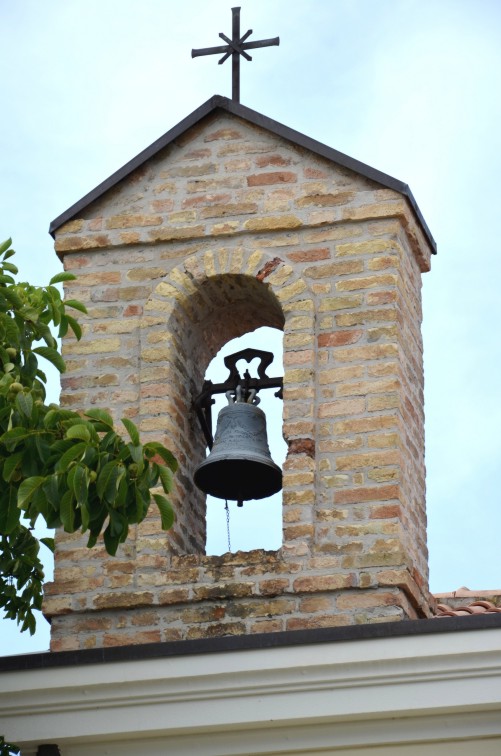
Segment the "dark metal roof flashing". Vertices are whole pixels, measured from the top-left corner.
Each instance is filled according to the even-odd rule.
[[[173,657],[277,648],[283,648],[325,643],[360,642],[386,638],[409,637],[423,638],[423,636],[448,633],[489,631],[501,629],[501,613],[421,619],[329,628],[323,628],[233,636],[164,642],[69,651],[32,653],[0,657],[0,672],[55,668],[86,664],[101,664]]]
[[[58,229],[67,222],[78,216],[82,211],[119,183],[204,118],[218,110],[223,110],[271,132],[311,152],[352,171],[385,187],[395,190],[407,198],[430,245],[433,254],[436,254],[436,243],[427,225],[408,185],[388,175],[249,108],[220,95],[215,95],[207,101],[87,194],[51,222],[49,232],[53,237]]]

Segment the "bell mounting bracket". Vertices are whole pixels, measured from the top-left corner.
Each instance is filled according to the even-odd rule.
[[[262,389],[278,388],[275,394],[276,398],[283,398],[283,376],[270,377],[265,373],[275,357],[272,352],[249,348],[224,357],[224,364],[229,371],[229,375],[224,383],[213,383],[209,380],[204,381],[202,392],[195,398],[194,405],[208,446],[211,450],[213,445],[211,406],[216,402],[212,397],[216,394],[225,394],[229,391],[236,391],[236,387],[240,385],[244,401],[252,389],[256,393]],[[247,368],[241,377],[236,364],[242,359],[249,363],[256,358],[260,360],[257,370],[258,378],[252,378]]]

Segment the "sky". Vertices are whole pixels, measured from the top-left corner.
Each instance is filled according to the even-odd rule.
[[[252,51],[253,62],[241,61],[241,103],[409,184],[437,244],[439,251],[423,281],[428,535],[431,591],[452,591],[464,585],[471,589],[501,589],[499,562],[501,437],[500,371],[501,367],[501,257],[498,223],[501,201],[501,2],[493,0],[241,0],[241,30],[253,29],[251,40],[280,36],[280,46]],[[22,278],[41,285],[61,269],[48,232],[49,222],[214,94],[231,96],[231,65],[217,65],[217,56],[191,59],[191,49],[221,44],[219,31],[231,36],[231,3],[215,0],[21,0],[0,0],[0,110],[0,238],[12,237]],[[0,621],[0,654],[24,653],[48,648],[48,625],[41,617],[36,637],[21,636],[14,622]],[[248,513],[251,525],[244,524],[235,509],[230,512],[232,549],[244,548],[246,530],[273,531],[279,506]],[[212,551],[224,550],[225,522],[219,501]],[[57,399],[57,377],[51,377],[51,399]]]

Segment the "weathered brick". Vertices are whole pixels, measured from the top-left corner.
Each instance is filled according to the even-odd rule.
[[[291,618],[287,620],[287,630],[294,631],[298,630],[322,628],[325,627],[336,627],[349,625],[353,622],[349,614],[337,614],[329,613],[328,615],[318,616],[316,615],[308,617],[296,618]]]
[[[103,640],[103,646],[106,647],[121,646],[125,643],[134,645],[146,643],[157,643],[161,641],[161,635],[160,630],[151,630],[147,631],[135,631],[124,636],[122,633],[105,633]]]
[[[345,313],[337,314],[335,317],[336,324],[340,327],[359,325],[376,322],[381,322],[396,321],[398,313],[395,310],[387,308],[385,309],[358,311],[351,313]]]
[[[395,344],[376,344],[372,345],[355,346],[344,350],[338,350],[336,353],[336,360],[340,362],[347,362],[369,360],[377,360],[383,358],[390,357],[398,355],[398,346]]]
[[[396,286],[398,282],[398,277],[394,274],[386,274],[386,275],[363,277],[364,278],[352,278],[340,281],[335,284],[336,291],[349,291],[372,288],[395,285]]]
[[[219,141],[223,140],[223,141],[239,139],[243,137],[242,133],[236,128],[220,128],[213,132],[207,134],[204,139],[205,142]]]
[[[327,206],[335,206],[347,204],[353,200],[355,196],[355,192],[349,191],[338,191],[340,192],[325,194],[316,194],[308,195],[297,200],[296,204],[300,207],[305,207],[313,205],[324,207]]]
[[[392,379],[352,382],[342,384],[336,388],[336,394],[341,397],[344,396],[352,396],[384,393],[396,390],[400,385],[399,380],[394,378]]]
[[[337,590],[352,587],[355,583],[355,575],[352,573],[345,574],[342,573],[333,575],[320,575],[297,578],[293,581],[293,590],[297,593],[315,593],[324,591]]]
[[[229,216],[252,214],[256,213],[258,209],[257,203],[228,203],[226,204],[213,204],[208,207],[203,208],[200,212],[200,217],[205,218],[215,218]]]
[[[272,172],[266,172],[247,176],[247,182],[248,186],[254,186],[269,185],[287,183],[297,183],[297,174],[289,171],[274,171]]]
[[[364,412],[365,408],[365,398],[355,398],[357,399],[343,400],[338,400],[321,404],[318,409],[318,415],[320,418],[327,417],[332,417],[345,415],[360,414]]]
[[[342,244],[338,244],[336,247],[336,256],[359,255],[372,255],[391,251],[398,250],[398,246],[396,242],[392,240],[375,239],[361,242],[353,242]]]
[[[389,450],[387,451],[362,453],[344,456],[339,456],[336,461],[336,467],[338,470],[359,469],[367,467],[377,467],[392,464],[398,464],[400,461],[400,452],[397,450]]]
[[[272,154],[259,156],[255,157],[255,163],[258,168],[262,168],[270,166],[276,166],[281,167],[290,165],[291,161],[291,157],[286,157],[279,153]]]
[[[320,248],[303,249],[299,251],[289,252],[287,256],[289,260],[296,263],[307,262],[313,262],[330,258],[330,251],[328,247],[322,247]]]
[[[343,346],[355,343],[361,339],[364,334],[363,330],[351,330],[349,331],[337,331],[329,333],[320,334],[318,337],[318,343],[319,347],[332,347]]]
[[[344,610],[348,609],[363,608],[398,605],[398,596],[396,593],[382,592],[373,590],[356,593],[344,593],[338,597],[336,603],[337,607]]]
[[[134,228],[132,227],[154,226],[162,224],[162,215],[156,215],[125,214],[123,214],[125,215],[118,215],[108,218],[105,223],[106,229]]]
[[[244,222],[244,229],[251,231],[271,231],[296,228],[300,227],[302,225],[302,221],[297,217],[293,215],[281,215],[277,216],[265,216],[256,218],[252,218]]]
[[[320,303],[319,309],[321,312],[348,309],[353,309],[359,307],[363,301],[363,295],[354,295],[352,296],[348,296],[330,297],[323,299]]]
[[[271,579],[261,580],[259,583],[259,593],[264,596],[274,596],[279,595],[285,592],[289,587],[290,582],[288,578],[273,578]]]
[[[350,504],[376,500],[380,501],[399,497],[399,486],[395,485],[390,486],[368,487],[363,487],[335,492],[334,497],[335,504]]]
[[[163,277],[166,273],[165,268],[154,267],[149,268],[135,268],[128,271],[126,276],[127,280],[132,281],[139,281],[150,280]]]

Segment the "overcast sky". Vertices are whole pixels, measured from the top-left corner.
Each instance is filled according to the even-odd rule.
[[[242,61],[242,103],[409,184],[439,247],[430,272],[424,276],[424,320],[429,541],[432,591],[500,588],[499,539],[501,520],[500,472],[501,260],[499,236],[501,157],[501,2],[491,0],[241,0],[241,30],[254,29],[252,40],[280,35],[280,46],[253,51],[253,62]],[[0,238],[13,237],[22,277],[40,285],[61,269],[47,231],[50,221],[214,94],[231,95],[231,64],[217,65],[217,57],[190,59],[191,48],[220,44],[219,31],[231,36],[231,3],[221,0],[0,0],[2,40],[0,47]],[[0,624],[0,654],[48,648],[47,624],[41,619],[39,632],[32,643],[11,623]],[[239,534],[231,535],[237,549]]]

